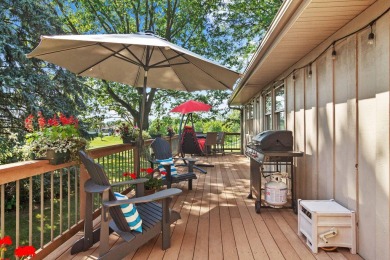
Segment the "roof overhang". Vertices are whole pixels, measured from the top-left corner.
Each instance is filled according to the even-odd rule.
[[[286,0],[283,3],[261,43],[246,69],[242,77],[229,100],[229,105],[242,105],[247,103],[263,89],[276,80],[284,72],[291,67],[327,39],[361,13],[376,1],[374,0],[340,0],[336,1],[322,0]]]

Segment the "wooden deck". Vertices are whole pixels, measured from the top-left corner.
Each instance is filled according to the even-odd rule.
[[[172,207],[181,213],[181,219],[171,226],[172,238],[170,248],[165,251],[161,250],[161,237],[157,237],[124,259],[216,259],[345,259],[363,259],[356,255],[350,254],[348,249],[340,248],[333,252],[326,252],[322,250],[317,254],[312,254],[310,250],[305,244],[304,238],[297,235],[297,217],[290,209],[262,209],[262,214],[256,214],[254,208],[254,201],[246,198],[249,190],[249,162],[244,156],[238,155],[210,156],[206,159],[215,164],[215,168],[208,168],[208,174],[198,174],[198,178],[194,183],[192,191],[188,191],[186,182],[175,186],[182,189],[183,193],[172,201]],[[94,246],[91,250],[72,256],[69,248],[81,234],[71,239],[60,248],[47,257],[47,259],[96,259],[98,255],[98,245]],[[112,244],[123,242],[114,233],[110,238]]]

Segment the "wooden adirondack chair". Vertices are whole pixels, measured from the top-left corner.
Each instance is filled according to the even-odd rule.
[[[182,181],[188,181],[188,189],[192,191],[192,180],[197,178],[196,174],[193,171],[194,163],[198,160],[191,158],[179,158],[185,161],[188,168],[188,173],[181,173],[174,176],[167,174],[163,180],[163,184],[170,188],[173,183],[178,183]],[[153,150],[154,158],[150,159],[153,168],[153,164],[159,164],[158,160],[162,160],[172,158],[172,160],[178,159],[173,157],[169,142],[159,137],[158,137],[152,142],[151,146]]]
[[[96,163],[83,152],[80,150],[79,155],[91,178],[85,183],[86,201],[86,214],[84,223],[84,236],[74,244],[71,250],[71,255],[88,249],[95,243],[100,241],[99,248],[99,259],[121,259],[147,242],[162,232],[162,249],[164,250],[170,247],[170,224],[180,218],[179,213],[169,210],[170,197],[180,194],[183,191],[175,188],[164,190],[148,196],[137,196],[144,193],[143,183],[148,179],[140,179],[132,180],[116,184],[110,184],[103,168],[100,164]],[[131,230],[119,205],[134,203],[142,220],[142,233]],[[102,195],[101,226],[93,231],[92,222],[92,193],[98,193]],[[133,184],[137,186],[136,192],[137,197],[125,200],[117,200],[111,187],[124,184]],[[115,232],[122,237],[124,241],[110,249],[109,244],[109,234]],[[154,202],[161,199],[162,205],[156,202]]]

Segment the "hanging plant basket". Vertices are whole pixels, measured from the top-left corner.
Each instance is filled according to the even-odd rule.
[[[129,137],[123,137],[122,139],[124,144],[135,144],[135,140],[133,138]]]
[[[46,152],[46,156],[40,159],[47,159],[51,165],[56,165],[68,162],[69,160],[70,162],[70,153],[69,151],[65,152],[56,152],[53,150],[49,150]]]

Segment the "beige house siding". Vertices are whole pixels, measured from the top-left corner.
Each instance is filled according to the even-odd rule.
[[[390,109],[389,101],[390,81],[389,77],[390,71],[390,13],[387,13],[374,23],[375,42],[373,46],[367,43],[369,28],[354,34],[336,43],[337,60],[331,58],[331,47],[311,64],[312,78],[308,78],[308,66],[295,71],[296,80],[292,80],[291,71],[311,61],[322,52],[320,45],[279,78],[288,77],[284,79],[286,94],[286,128],[294,132],[295,149],[305,152],[305,156],[296,161],[298,198],[309,199],[334,199],[346,207],[357,211],[358,227],[358,252],[364,259],[390,259],[390,164],[390,133],[389,129]],[[383,12],[388,4],[384,1],[379,1],[361,14],[323,43],[325,46],[363,26]],[[254,112],[259,118],[253,120],[257,125],[262,119],[263,111]],[[263,127],[253,126],[254,129],[261,131]],[[246,127],[245,132],[251,132]]]

